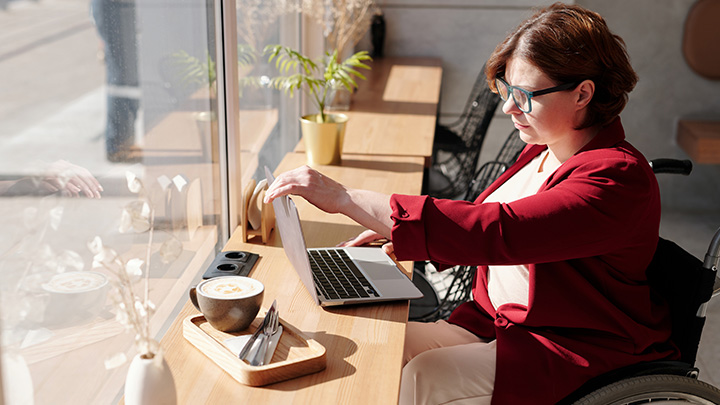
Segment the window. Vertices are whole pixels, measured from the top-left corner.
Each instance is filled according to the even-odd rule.
[[[0,235],[0,297],[4,390],[15,399],[32,396],[36,403],[113,403],[119,399],[130,358],[134,355],[133,336],[116,318],[115,271],[93,265],[94,256],[88,244],[97,240],[116,251],[125,263],[135,259],[146,260],[150,240],[149,266],[143,264],[155,310],[150,319],[150,335],[158,341],[187,300],[188,286],[196,283],[237,224],[235,183],[245,187],[252,179],[259,180],[264,165],[275,168],[284,154],[293,149],[298,140],[299,98],[291,99],[265,85],[273,72],[261,51],[268,44],[279,43],[299,47],[299,17],[256,0],[221,1],[185,0],[171,2],[124,0],[0,0],[0,131],[0,209],[3,231]],[[237,46],[238,94],[225,98],[226,89],[233,88],[234,75],[224,75],[228,46]],[[224,139],[225,117],[238,122],[238,138]],[[216,22],[229,11],[236,14],[236,25]],[[142,297],[145,284],[141,276],[132,289]],[[222,40],[237,30],[237,42]],[[89,191],[98,183],[97,196]],[[227,7],[224,15],[214,7]]]
[[[187,299],[188,286],[197,281],[227,236],[227,217],[223,212],[221,167],[225,154],[219,153],[217,88],[215,84],[216,34],[214,2],[202,0],[162,1],[104,0],[10,0],[0,12],[0,137],[0,211],[3,229],[0,247],[0,308],[2,320],[4,390],[18,398],[32,394],[36,403],[112,403],[120,397],[128,362],[118,366],[123,355],[129,359],[134,355],[133,338],[115,318],[117,311],[109,285],[116,279],[109,269],[93,268],[93,255],[86,244],[98,236],[126,261],[135,258],[146,260],[148,211],[130,209],[146,198],[155,216],[149,270],[149,295],[156,308],[150,323],[151,334],[159,338]],[[75,175],[102,185],[101,198],[89,198],[75,187],[82,183]],[[143,182],[144,189],[136,194],[128,189],[127,172]],[[142,291],[142,281],[134,286]]]

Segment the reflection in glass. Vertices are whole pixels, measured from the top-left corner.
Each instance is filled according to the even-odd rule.
[[[297,40],[297,36],[292,30],[292,21],[297,18],[297,5],[292,2],[277,1],[271,2],[256,0],[237,0],[238,59],[240,95],[239,101],[240,131],[240,155],[243,175],[242,184],[247,185],[251,179],[259,180],[264,178],[264,166],[275,168],[285,154],[293,150],[299,139],[296,107],[282,105],[280,94],[270,87],[270,81],[275,72],[274,67],[269,65],[263,51],[266,45],[280,43],[287,44],[288,40]]]
[[[220,246],[220,184],[215,76],[215,32],[213,3],[205,0],[162,1],[104,0],[67,0],[62,2],[13,0],[0,13],[4,41],[0,46],[0,183],[0,304],[4,388],[10,386],[17,398],[31,398],[37,403],[115,403],[120,395],[128,362],[137,352],[133,333],[126,332],[116,290],[118,274],[101,264],[102,260],[87,244],[97,237],[119,254],[135,293],[143,298],[147,279],[148,297],[155,307],[148,314],[150,336],[158,339],[186,301],[187,288],[197,280]],[[179,56],[199,61],[200,70],[187,70]],[[133,178],[143,181],[144,191],[135,190]]]
[[[135,127],[140,101],[138,62],[138,39],[136,25],[136,9],[134,0],[119,1],[115,0],[92,0],[91,5],[92,14],[99,36],[102,40],[106,71],[106,119],[105,140],[107,157],[110,162],[130,162],[139,160],[139,154],[132,153],[135,140]]]

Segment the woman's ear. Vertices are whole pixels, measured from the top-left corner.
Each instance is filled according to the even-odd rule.
[[[591,80],[585,80],[576,87],[575,91],[577,95],[576,106],[578,110],[585,108],[589,103],[592,99],[595,89],[595,83]]]

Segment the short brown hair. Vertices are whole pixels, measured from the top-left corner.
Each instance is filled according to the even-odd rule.
[[[539,11],[522,23],[497,46],[486,64],[486,73],[489,85],[496,92],[494,79],[498,77],[504,78],[507,61],[512,57],[519,57],[536,66],[557,84],[579,82],[588,79],[595,83],[595,93],[588,107],[588,113],[578,129],[608,124],[617,117],[627,104],[628,94],[634,87],[638,79],[630,64],[624,41],[610,31],[602,17],[598,14],[578,6],[556,3]]]

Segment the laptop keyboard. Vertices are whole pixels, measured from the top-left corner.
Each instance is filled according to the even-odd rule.
[[[334,249],[328,249],[326,250],[314,250],[308,251],[308,254],[315,284],[318,294],[330,299],[343,299],[369,297],[379,297],[379,295],[365,277],[350,259],[345,251]]]

